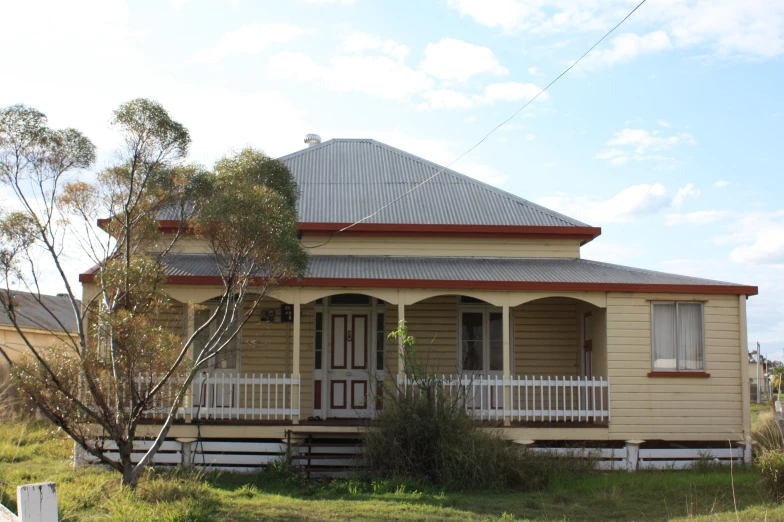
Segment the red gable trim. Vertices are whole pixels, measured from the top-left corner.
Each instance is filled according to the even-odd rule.
[[[504,238],[515,239],[526,238],[575,239],[587,243],[601,234],[601,227],[561,226],[520,226],[498,225],[456,225],[434,224],[386,224],[360,223],[341,233],[341,235],[355,237],[390,237],[394,236],[417,237],[491,238]],[[304,236],[329,236],[351,225],[351,223],[327,223],[306,222],[297,224]],[[176,233],[182,224],[177,220],[159,220],[159,226],[161,233]],[[98,226],[104,229],[111,219],[98,219]],[[193,232],[191,227],[184,225],[180,233],[189,234]]]
[[[758,286],[726,285],[658,284],[605,283],[488,281],[440,280],[344,278],[305,278],[300,280],[291,280],[283,283],[284,286],[319,287],[409,288],[449,289],[458,290],[492,290],[507,291],[511,290],[548,291],[630,292],[701,294],[724,294],[753,296],[758,294]],[[222,279],[218,276],[169,276],[166,283],[174,285],[222,285]],[[83,283],[94,282],[95,274],[80,274],[79,280]]]
[[[555,226],[520,226],[498,225],[456,225],[434,224],[386,224],[360,223],[341,233],[346,236],[399,236],[404,235],[408,237],[449,237],[482,238],[492,237],[505,238],[546,238],[579,239],[585,242],[590,241],[601,234],[601,227]],[[299,230],[303,232],[303,236],[328,236],[350,226],[352,223],[318,223],[308,222],[299,224]]]

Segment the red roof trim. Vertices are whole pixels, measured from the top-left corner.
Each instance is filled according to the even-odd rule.
[[[601,227],[577,226],[520,226],[498,225],[458,225],[436,224],[388,224],[360,223],[341,233],[341,235],[356,237],[391,237],[395,236],[416,237],[498,238],[518,239],[525,238],[575,239],[587,243],[601,234]],[[305,222],[298,224],[298,229],[306,236],[329,236],[351,225],[351,223],[329,223]],[[185,235],[194,232],[187,224],[183,225],[179,220],[159,220],[159,228],[162,233],[175,233],[179,231]],[[98,219],[98,226],[103,229],[110,223],[111,219]]]
[[[559,226],[520,226],[498,225],[457,225],[435,224],[386,224],[360,223],[341,233],[347,236],[382,236],[405,235],[409,237],[496,237],[519,238],[539,238],[544,237],[568,239],[579,239],[590,241],[601,234],[601,228],[597,227]],[[304,236],[328,236],[350,226],[352,223],[320,223],[308,222],[297,225]]]
[[[292,280],[282,283],[286,286],[319,287],[360,287],[383,288],[419,288],[473,290],[507,290],[551,291],[626,292],[674,293],[707,294],[758,295],[758,286],[727,285],[657,284],[605,283],[555,282],[487,281],[441,280],[397,279],[341,278],[306,278],[299,280]],[[169,276],[167,283],[174,285],[222,285],[220,276]],[[94,274],[81,274],[79,280],[83,283],[93,282],[95,278]]]

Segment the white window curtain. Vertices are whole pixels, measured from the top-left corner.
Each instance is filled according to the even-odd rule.
[[[677,303],[678,321],[677,329],[678,333],[678,354],[679,364],[678,368],[682,370],[703,370],[703,358],[702,305],[699,303]]]
[[[653,303],[653,310],[652,332],[653,340],[653,366],[654,370],[677,370],[676,331],[676,305],[673,303]]]
[[[703,338],[702,303],[653,303],[652,312],[652,349],[653,369],[661,371],[698,371],[704,369],[704,347]]]

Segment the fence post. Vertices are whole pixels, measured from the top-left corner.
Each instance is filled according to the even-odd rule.
[[[17,507],[19,522],[57,522],[58,518],[58,509],[56,487],[55,482],[47,482],[34,484],[17,486]]]
[[[181,444],[181,467],[190,467],[192,463],[192,459],[193,443],[197,441],[197,438],[179,438],[175,439]]]
[[[626,448],[627,452],[626,459],[626,470],[629,472],[633,472],[638,470],[639,464],[639,448],[641,443],[646,442],[643,440],[626,440]]]
[[[88,454],[78,443],[74,442],[73,460],[73,464],[74,470],[85,466],[89,464],[88,459]]]
[[[752,447],[753,443],[750,439],[745,441],[741,441],[740,444],[742,444],[744,448],[743,460],[746,465],[752,465]]]

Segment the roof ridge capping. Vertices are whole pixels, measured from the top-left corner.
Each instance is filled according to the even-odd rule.
[[[472,184],[487,191],[521,205],[529,207],[533,210],[557,219],[563,222],[564,226],[585,227],[592,228],[590,225],[538,204],[531,201],[449,168],[398,148],[371,138],[332,138],[314,146],[307,147],[284,156],[277,159],[284,161],[312,152],[316,152],[340,142],[360,142],[375,146],[411,160],[419,162],[430,168],[441,170],[446,174],[465,182]]]

